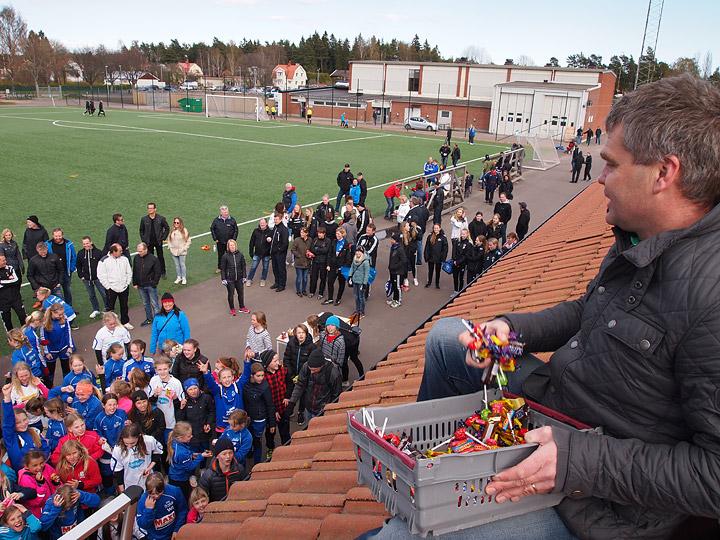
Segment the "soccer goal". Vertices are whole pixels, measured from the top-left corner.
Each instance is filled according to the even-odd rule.
[[[556,147],[556,143],[550,135],[543,135],[533,134],[531,135],[517,135],[517,142],[525,147],[529,146],[533,149],[532,158],[523,164],[524,168],[539,170],[547,170],[559,164],[560,162]]]
[[[269,120],[268,116],[265,110],[265,104],[263,98],[258,96],[244,96],[221,94],[205,94],[205,105],[206,117],[226,117],[247,118],[259,121],[265,121]]]

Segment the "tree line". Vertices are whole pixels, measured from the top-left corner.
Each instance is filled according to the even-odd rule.
[[[9,78],[14,92],[16,81],[33,83],[39,96],[39,84],[64,84],[69,74],[81,76],[88,85],[95,86],[106,80],[113,85],[121,78],[134,86],[140,76],[148,72],[171,84],[183,81],[185,76],[178,63],[186,61],[197,63],[208,77],[222,77],[231,82],[249,85],[258,82],[269,84],[276,64],[300,63],[314,80],[312,74],[331,73],[336,70],[348,70],[350,60],[458,62],[493,64],[492,59],[483,47],[468,46],[461,58],[443,57],[438,48],[416,35],[408,42],[395,39],[388,41],[372,36],[366,39],[360,34],[351,41],[325,32],[321,36],[317,31],[296,43],[285,40],[262,43],[258,40],[222,41],[215,37],[210,45],[203,42],[188,44],[172,38],[169,42],[149,43],[133,41],[130,46],[121,45],[116,49],[109,49],[102,45],[68,51],[60,42],[49,39],[43,32],[30,30],[20,14],[10,6],[5,6],[0,13],[0,50],[5,76]],[[653,80],[688,72],[720,85],[720,73],[717,68],[713,71],[712,56],[709,51],[701,61],[700,56],[679,58],[671,64],[657,60],[652,49],[648,48],[641,61],[648,69]],[[579,53],[567,56],[566,67],[610,69],[618,76],[616,92],[621,93],[633,89],[638,66],[632,55],[613,55],[606,65],[601,55]],[[536,65],[529,56],[521,55],[516,60],[508,59],[504,63],[527,66]],[[559,58],[553,57],[544,65],[560,67]]]

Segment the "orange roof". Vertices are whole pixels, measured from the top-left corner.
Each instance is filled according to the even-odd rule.
[[[461,317],[478,321],[506,312],[536,311],[582,295],[614,240],[610,227],[605,223],[606,203],[601,185],[592,183],[511,252],[506,255],[463,293],[448,304],[431,320],[354,385],[351,391],[342,393],[338,402],[327,407],[324,416],[311,419],[307,430],[293,433],[291,445],[277,448],[270,462],[256,465],[253,469],[251,481],[233,484],[226,501],[209,504],[203,523],[183,526],[178,540],[192,540],[203,537],[218,540],[253,540],[272,539],[285,536],[290,529],[298,540],[351,540],[366,531],[379,526],[389,515],[382,504],[375,502],[368,488],[358,485],[353,443],[347,431],[346,411],[363,407],[401,404],[415,401],[423,372],[425,338],[435,319],[450,316]],[[546,361],[550,354],[539,354]],[[227,527],[232,523],[242,527]]]
[[[277,65],[273,70],[273,74],[280,69],[284,70],[286,74],[286,78],[290,79],[294,78],[295,72],[300,65],[301,64],[293,64],[291,63],[287,65]]]

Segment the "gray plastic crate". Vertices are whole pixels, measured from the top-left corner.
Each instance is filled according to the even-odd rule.
[[[427,458],[416,460],[399,451],[363,425],[362,411],[350,411],[348,415],[348,427],[351,438],[355,445],[359,482],[369,487],[377,500],[384,503],[387,510],[392,514],[406,519],[410,532],[424,537],[429,533],[439,535],[557,505],[564,496],[560,494],[546,494],[524,497],[519,502],[498,504],[483,491],[493,475],[515,465],[530,455],[538,444],[530,444],[466,454],[448,454],[431,459]],[[373,412],[376,425],[380,430],[387,417],[386,433],[401,434],[403,430],[412,437],[413,445],[421,451],[431,448],[451,437],[465,419],[483,406],[483,394],[481,393],[388,407],[368,408]],[[547,425],[568,429],[576,428],[531,409],[528,422],[529,430]],[[502,393],[496,389],[488,392],[488,402],[502,397]],[[379,461],[378,477],[373,473]]]

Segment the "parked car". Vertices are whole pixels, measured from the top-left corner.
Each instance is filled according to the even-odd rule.
[[[175,87],[171,85],[167,85],[163,88],[166,92],[167,91],[171,92],[176,90],[176,87]]]
[[[197,82],[195,81],[188,81],[183,83],[178,87],[182,90],[197,90],[199,86]]]
[[[405,119],[405,130],[416,129],[437,132],[437,124],[430,121],[422,117],[410,117]]]
[[[335,81],[334,87],[340,89],[349,89],[349,87],[350,83],[347,81],[337,81],[336,83]]]

